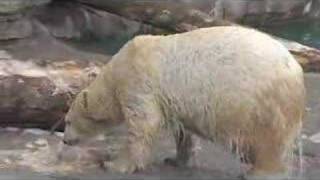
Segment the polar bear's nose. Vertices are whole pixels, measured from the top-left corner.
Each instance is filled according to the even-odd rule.
[[[70,145],[70,141],[63,139],[63,143],[66,145]]]
[[[79,140],[77,139],[65,139],[64,137],[63,142],[66,146],[67,145],[72,146],[78,144]]]

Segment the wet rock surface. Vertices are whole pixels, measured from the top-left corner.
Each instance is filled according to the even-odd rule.
[[[123,134],[115,136],[111,133],[104,138],[100,137],[98,141],[93,141],[79,147],[66,147],[61,144],[62,133],[58,133],[51,135],[46,131],[36,129],[0,128],[0,178],[9,179],[24,179],[28,177],[35,179],[97,179],[189,179],[236,179],[245,171],[247,167],[240,163],[235,156],[231,154],[219,145],[210,143],[205,141],[201,141],[198,155],[193,159],[188,167],[182,168],[171,167],[163,164],[163,159],[167,157],[174,156],[175,152],[173,142],[173,138],[165,133],[159,140],[154,149],[153,165],[144,171],[131,175],[127,175],[111,174],[100,168],[101,161],[108,159],[110,155],[114,155],[121,146],[118,145],[125,140]],[[319,122],[320,112],[315,109],[320,103],[319,99],[320,95],[317,87],[320,86],[320,75],[309,73],[305,75],[308,97],[308,105],[309,109],[305,128],[302,134],[303,154],[300,158],[296,152],[291,166],[293,179],[317,179],[320,174],[320,136],[319,132],[320,126]],[[302,172],[303,176],[299,176],[299,172]]]

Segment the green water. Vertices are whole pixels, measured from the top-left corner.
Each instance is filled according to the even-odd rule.
[[[296,41],[305,45],[311,46],[313,47],[320,48],[320,22],[312,21],[302,21],[298,22],[294,22],[284,23],[280,25],[268,27],[261,28],[261,30],[263,30],[271,34],[287,39],[291,40]]]
[[[102,54],[113,55],[128,41],[133,38],[134,35],[132,34],[117,36],[113,36],[100,38],[90,34],[86,34],[86,35],[82,37],[77,39],[67,40],[66,42],[75,47],[78,49],[90,52],[100,53]]]

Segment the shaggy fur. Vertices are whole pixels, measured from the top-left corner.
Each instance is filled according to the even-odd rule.
[[[303,72],[300,66],[285,48],[278,42],[267,35],[254,30],[240,27],[216,27],[201,29],[186,33],[166,36],[140,36],[127,43],[103,69],[101,73],[93,83],[79,94],[66,117],[67,125],[65,139],[77,139],[82,134],[88,134],[125,121],[128,126],[129,134],[127,146],[117,160],[105,164],[112,171],[129,173],[147,166],[154,140],[163,126],[182,127],[206,139],[233,146],[253,163],[253,169],[248,173],[251,177],[270,175],[277,175],[286,172],[286,155],[290,153],[296,137],[301,130],[305,104],[305,92],[303,76]]]

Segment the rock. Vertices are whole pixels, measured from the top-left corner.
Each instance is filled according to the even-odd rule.
[[[13,14],[19,12],[20,12],[27,9],[32,7],[46,4],[50,2],[52,0],[1,0],[0,3],[0,14]]]
[[[194,25],[197,20],[203,26],[206,24],[214,23],[218,18],[230,20],[240,23],[255,25],[267,24],[299,18],[302,18],[311,11],[307,11],[309,0],[262,0],[258,1],[254,0],[243,0],[239,1],[231,0],[169,0],[165,1],[155,0],[150,1],[128,0],[110,0],[106,1],[102,0],[77,0],[83,3],[92,5],[113,13],[121,15],[128,18],[143,22],[148,21],[148,22],[152,21],[156,24],[164,26],[170,26],[171,23],[180,24],[183,22],[187,22]]]
[[[183,0],[175,1],[171,0],[163,2],[155,1],[150,1],[146,2],[121,0],[122,1],[105,1],[95,0],[91,1],[83,0],[79,0],[82,2],[93,5],[114,13],[119,14],[128,18],[148,23],[152,25],[170,30],[178,33],[192,30],[198,28],[210,26],[231,25],[237,25],[226,21],[222,21],[218,18],[232,19],[230,20],[239,21],[239,17],[248,15],[241,10],[241,8],[247,7],[247,11],[256,17],[262,16],[258,14],[267,12],[268,17],[270,13],[288,13],[284,18],[288,19],[294,17],[293,11],[295,13],[300,12],[299,17],[303,14],[303,9],[307,8],[307,1],[295,0],[286,0],[282,1],[272,0],[257,1],[247,0],[242,1],[224,0],[217,0],[213,2],[208,0],[192,1]],[[291,41],[279,38],[277,38],[295,57],[303,67],[306,72],[320,72],[320,51],[316,49]],[[223,17],[220,17],[220,9],[215,8],[220,8],[225,9]],[[209,12],[209,8],[205,11],[203,10],[211,6],[211,15],[204,12]],[[241,23],[245,23],[242,19]]]
[[[73,9],[67,5],[61,8],[60,4],[52,4],[58,8],[41,7],[27,16],[26,21],[32,29],[28,32],[19,36],[13,31],[4,31],[7,33],[13,33],[13,35],[5,35],[6,41],[0,41],[0,96],[1,100],[0,105],[0,125],[24,127],[32,127],[49,128],[64,116],[65,111],[68,109],[68,103],[72,101],[72,95],[76,94],[82,88],[92,81],[99,71],[101,65],[106,63],[111,57],[106,53],[102,54],[92,51],[90,52],[82,47],[59,39],[72,39],[83,38],[87,32],[99,38],[110,40],[110,41],[123,36],[127,36],[125,41],[133,36],[146,30],[151,30],[156,29],[149,26],[145,26],[133,21],[129,21],[121,17],[87,7],[81,6],[75,6]],[[16,23],[23,19],[22,17],[16,17],[12,16],[12,22]],[[17,31],[28,30],[17,26],[13,28]],[[68,26],[66,19],[70,19],[72,26]],[[2,26],[0,24],[0,36]]]
[[[142,33],[151,33],[159,31],[158,29],[142,23],[123,18],[117,15],[76,3],[68,2],[56,1],[47,5],[32,9],[25,12],[19,11],[13,14],[0,15],[0,40],[8,40],[21,39],[29,37],[32,35],[37,35],[39,28],[45,28],[52,37],[63,39],[75,39],[92,38],[108,40],[109,39],[116,41],[120,40],[125,41],[137,34]],[[38,27],[40,23],[42,27]]]
[[[219,20],[220,18],[248,24],[259,25],[256,22],[271,23],[282,20],[287,20],[291,18],[301,17],[305,14],[311,12],[310,8],[316,6],[319,0],[314,0],[310,5],[310,1],[304,0],[284,0],[280,1],[274,0],[266,0],[258,1],[246,0],[242,1],[226,0],[216,0],[212,1],[206,0],[193,1],[187,0],[177,0],[160,1],[156,0],[152,1],[143,1],[143,2],[135,0],[128,1],[128,0],[117,1],[111,0],[107,1],[95,0],[78,0],[81,2],[92,5],[134,20],[140,21],[178,33],[192,30],[198,28],[210,26],[229,25],[237,25],[226,21]],[[278,38],[289,50],[296,58],[303,67],[306,72],[320,72],[320,51],[314,48],[308,47],[295,42],[290,41]],[[250,16],[254,17],[255,22],[251,23]],[[272,14],[276,14],[275,18]]]
[[[38,59],[34,56],[35,60],[27,54],[30,58],[22,59],[18,59],[12,54],[4,50],[0,50],[0,109],[1,125],[21,127],[31,127],[50,128],[57,121],[63,117],[68,108],[70,101],[72,101],[73,94],[75,94],[82,88],[92,81],[100,66],[108,61],[108,56],[98,55],[82,52],[78,52],[71,47],[57,42],[51,39],[45,42],[37,41],[33,38],[33,42],[29,45],[23,44],[24,49],[29,52],[37,52],[32,48],[41,47],[47,48],[51,51],[46,55],[46,50],[39,54]],[[57,54],[65,57],[55,61],[56,56],[52,56],[50,52]],[[47,59],[41,59],[42,55],[54,61],[44,61]],[[31,47],[33,43],[37,47]],[[82,56],[82,59],[77,58]],[[20,55],[26,57],[24,54]]]
[[[23,132],[24,134],[28,134],[42,136],[50,134],[49,133],[49,132],[44,130],[33,128],[29,128],[31,129],[24,129]]]
[[[309,14],[311,17],[316,19],[320,18],[320,0],[311,0],[309,3],[309,5],[307,9],[306,10]]]
[[[130,38],[139,33],[152,33],[157,31],[157,29],[147,25],[121,17],[117,15],[106,12],[98,9],[92,8],[88,6],[65,2],[55,2],[50,5],[39,9],[33,13],[33,17],[45,26],[48,30],[51,36],[58,38],[65,39],[79,39],[88,36],[99,39],[122,38]]]
[[[304,155],[307,156],[313,157],[318,156],[319,156],[320,148],[320,144],[318,143],[316,143],[309,139],[307,139],[303,141],[303,146],[302,150]]]
[[[180,29],[187,30],[186,28],[192,29],[194,27],[188,27],[189,24],[197,27],[210,26],[219,24],[223,25],[224,21],[220,21],[215,16],[214,5],[216,4],[216,0],[212,1],[206,0],[193,1],[187,0],[182,0],[174,1],[176,0],[162,1],[157,0],[149,1],[143,1],[143,2],[135,0],[131,1],[127,0],[118,1],[114,0],[108,1],[95,0],[91,1],[85,0],[78,0],[82,3],[98,7],[107,11],[127,18],[135,21],[149,23],[157,27],[177,31]]]
[[[300,64],[303,68],[305,72],[320,72],[320,50],[297,43],[298,42],[290,41],[285,39],[274,37],[277,39],[293,54],[296,59]]]
[[[29,37],[32,33],[32,29],[33,31],[31,20],[30,21],[28,10],[33,8],[34,7],[47,4],[51,1],[49,0],[1,0],[0,3],[0,40],[8,40],[25,38]]]
[[[31,35],[32,31],[32,25],[30,21],[26,18],[25,17],[16,19],[16,18],[8,16],[7,15],[6,20],[3,16],[1,20],[1,16],[0,18],[0,40],[8,40],[25,38]]]
[[[315,143],[319,144],[320,142],[320,133],[319,133],[312,135],[310,138],[310,140],[314,143]]]

